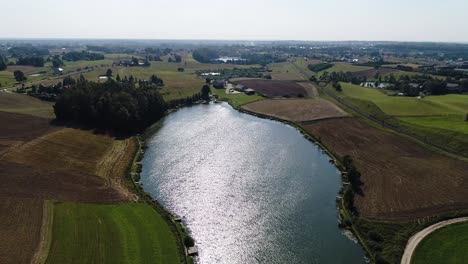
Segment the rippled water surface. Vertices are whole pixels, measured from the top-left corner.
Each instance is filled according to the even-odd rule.
[[[224,104],[200,105],[182,109],[166,117],[147,141],[148,147],[143,162],[142,181],[146,190],[172,212],[183,217],[200,249],[199,262],[204,263],[363,263],[364,254],[360,246],[347,238],[338,227],[337,212],[335,199],[340,186],[340,178],[337,170],[317,146],[308,141],[294,128],[275,121],[267,120],[241,113]]]

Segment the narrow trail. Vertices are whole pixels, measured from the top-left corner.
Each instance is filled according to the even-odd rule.
[[[411,263],[411,259],[414,252],[417,247],[422,240],[433,232],[439,229],[452,224],[468,221],[468,217],[460,217],[462,218],[457,218],[444,221],[437,223],[426,228],[417,233],[410,238],[406,246],[404,253],[402,257],[401,264],[409,264]]]

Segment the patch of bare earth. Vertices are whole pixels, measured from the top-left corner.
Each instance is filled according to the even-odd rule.
[[[284,120],[295,122],[302,122],[322,119],[327,118],[331,118],[347,116],[348,114],[337,106],[330,102],[319,98],[313,99],[286,99],[264,100],[251,103],[242,106],[243,109],[254,113],[275,117]]]
[[[350,155],[355,163],[362,176],[364,196],[356,196],[355,203],[361,215],[369,218],[381,220],[409,220],[468,208],[468,163],[433,152],[408,139],[399,136],[370,126],[364,122],[354,118],[347,118],[322,120],[311,124],[302,125],[306,131],[318,138],[336,154],[340,156]]]

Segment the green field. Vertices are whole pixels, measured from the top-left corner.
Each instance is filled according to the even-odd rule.
[[[292,63],[289,61],[286,62],[269,64],[268,67],[272,72],[270,73],[273,79],[278,80],[306,80],[306,79],[299,69]]]
[[[423,98],[395,96],[390,96],[379,90],[370,88],[366,88],[346,83],[341,83],[343,92],[337,92],[331,87],[328,88],[349,103],[357,107],[370,115],[400,128],[417,136],[424,141],[430,142],[447,147],[460,153],[465,156],[468,156],[468,122],[464,121],[465,117],[468,112],[468,95],[454,95],[430,96]]]
[[[350,63],[342,62],[336,62],[333,67],[330,68],[323,71],[319,72],[319,75],[321,75],[326,71],[330,73],[331,72],[356,72],[368,70],[372,69],[374,67],[364,66],[358,66]]]
[[[162,217],[150,206],[146,204],[101,205],[70,203],[59,203],[55,205],[53,223],[51,248],[46,263],[158,263],[181,263],[175,237]]]
[[[411,262],[413,264],[438,264],[442,263],[447,264],[458,264],[465,263],[468,259],[468,223],[453,224],[436,231],[427,237],[419,244],[414,253]]]

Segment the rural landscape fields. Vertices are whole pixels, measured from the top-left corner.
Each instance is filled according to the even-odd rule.
[[[196,61],[190,47],[165,53],[156,60],[149,60],[145,54],[104,52],[104,60],[65,62],[62,75],[45,74],[16,83],[8,71],[1,71],[4,77],[0,94],[0,116],[2,124],[10,124],[0,129],[0,151],[2,202],[1,211],[2,241],[17,239],[0,247],[0,262],[66,263],[99,262],[115,263],[120,260],[126,263],[178,263],[188,261],[183,243],[186,231],[173,230],[174,219],[168,219],[150,203],[145,203],[147,197],[136,191],[132,178],[139,162],[133,163],[135,154],[140,152],[136,134],[122,135],[77,122],[58,122],[53,111],[53,96],[59,96],[75,86],[69,78],[98,85],[130,83],[136,91],[148,85],[159,92],[173,110],[199,102],[205,84],[210,89],[206,101],[226,101],[240,111],[285,122],[296,127],[309,139],[322,146],[332,162],[342,169],[344,187],[337,197],[340,208],[340,226],[352,230],[372,261],[382,263],[398,263],[408,240],[415,232],[443,218],[465,215],[468,204],[466,197],[468,163],[466,159],[468,141],[465,117],[468,107],[467,94],[454,94],[414,96],[398,95],[399,90],[368,88],[349,82],[346,78],[367,78],[371,80],[393,76],[418,76],[413,72],[392,68],[374,67],[370,58],[363,64],[314,58],[289,54],[280,62],[238,65],[213,61],[209,63]],[[43,67],[24,68],[27,74],[51,69],[50,62]],[[235,90],[214,87],[214,81],[222,79]],[[255,95],[244,94],[238,84],[254,89]],[[313,65],[326,64],[328,68],[315,72]],[[347,72],[345,78],[337,81],[334,74]],[[165,84],[148,84],[153,76]],[[428,143],[445,146],[450,152],[440,149]],[[139,66],[127,64],[133,57]],[[350,176],[352,170],[360,176],[354,179]],[[223,79],[223,73],[237,76]],[[246,75],[261,74],[255,79]],[[40,95],[34,89],[44,89]],[[47,100],[36,99],[45,95]]]

